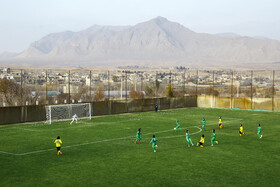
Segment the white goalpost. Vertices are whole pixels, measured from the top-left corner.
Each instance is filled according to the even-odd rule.
[[[91,104],[89,103],[83,103],[81,104],[74,104],[56,105],[49,105],[45,107],[46,111],[46,123],[48,123],[50,124],[55,120],[71,119],[74,114],[75,114],[79,117],[77,118],[87,118],[91,119]]]

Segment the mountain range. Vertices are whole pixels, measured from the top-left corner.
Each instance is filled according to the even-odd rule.
[[[280,41],[263,38],[246,37],[231,33],[215,34],[197,33],[176,22],[172,22],[162,17],[157,18],[132,26],[105,26],[95,25],[85,30],[77,32],[68,31],[64,32],[50,34],[37,41],[33,42],[26,50],[19,54],[8,55],[4,58],[0,58],[0,64],[6,64],[36,66],[55,66],[66,67],[80,65],[85,67],[104,66],[135,65],[162,66],[173,66],[180,65],[194,67],[218,67],[253,66],[258,65],[266,67],[272,64],[280,64],[274,62],[280,62]]]

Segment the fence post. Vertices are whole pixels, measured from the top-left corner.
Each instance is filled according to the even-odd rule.
[[[108,86],[108,100],[110,100],[110,84],[109,79],[110,73],[109,70],[107,74],[108,76],[108,80],[107,78]]]
[[[253,109],[253,69],[251,72],[251,109]]]
[[[71,101],[70,98],[71,100],[70,96],[71,98],[70,89],[70,71],[69,69],[68,76],[68,104],[72,103],[71,102]]]
[[[23,71],[21,68],[21,87],[20,91],[21,97],[21,106],[26,105],[22,103],[24,103],[23,98]]]
[[[128,98],[127,100],[128,95],[127,92],[128,94],[127,89],[127,71],[125,71],[125,89],[126,97],[125,95],[126,99],[125,97],[126,101],[126,110],[128,113],[128,100],[127,102]]]
[[[275,87],[275,70],[273,70],[273,77],[272,90],[272,111],[274,111],[274,101]]]
[[[144,86],[143,83],[143,78],[144,80],[143,75],[143,71],[141,74],[141,95],[142,93],[144,88],[142,87]]]
[[[212,87],[211,93],[212,91],[212,98],[214,99],[213,104],[214,102],[214,107],[216,107],[215,98],[214,92],[215,90],[214,85],[215,87],[215,72],[213,69],[213,76],[212,74],[213,78]]]
[[[215,89],[214,90],[215,83],[215,79],[214,74],[215,76],[215,71],[213,69],[213,75],[211,76],[213,76],[212,89],[213,93]]]
[[[169,81],[170,86],[172,89],[172,81],[171,72],[170,70]]]
[[[158,96],[158,86],[157,88],[158,80],[158,72],[156,70],[156,83],[155,81],[156,89],[156,93],[155,94],[157,98]]]
[[[92,90],[92,72],[90,69],[90,78],[89,76],[90,80],[90,88],[89,89],[90,93],[89,102],[92,102],[92,92],[91,94]]]
[[[196,70],[196,97],[198,97],[198,70]]]
[[[46,93],[44,94],[46,94],[45,98],[46,100],[45,104],[48,104],[48,91],[47,87],[48,83],[48,73],[46,69],[46,90],[45,88]]]
[[[121,101],[123,98],[123,92],[122,94],[123,90],[123,76],[124,78],[123,73],[122,71],[121,75],[121,79],[120,92]]]
[[[184,69],[183,78],[183,96],[185,96],[185,91],[186,93],[185,86],[185,75],[186,71]]]
[[[231,104],[230,102],[231,108],[233,108],[233,101],[232,103],[233,97],[233,70],[231,73]]]

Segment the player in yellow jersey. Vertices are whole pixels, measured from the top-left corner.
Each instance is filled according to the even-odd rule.
[[[222,124],[222,120],[220,115],[219,120],[219,126],[221,130],[224,126]]]
[[[239,132],[240,136],[241,136],[246,134],[244,133],[242,124],[240,124],[240,128]]]
[[[60,138],[60,136],[58,136],[56,140],[53,142],[56,144],[57,152],[58,157],[60,153],[61,154],[62,154],[61,150],[60,150],[62,142]]]
[[[198,146],[203,147],[205,147],[203,145],[205,140],[204,135],[203,133],[200,140],[197,144],[197,148]]]

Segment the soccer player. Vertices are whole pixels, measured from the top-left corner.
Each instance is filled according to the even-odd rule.
[[[224,126],[222,124],[222,120],[220,115],[219,120],[219,126],[221,130]]]
[[[262,125],[258,124],[258,132],[257,133],[260,139],[262,138],[261,131],[261,126]]]
[[[156,103],[155,108],[155,112],[159,111],[158,110],[158,105]]]
[[[197,146],[204,147],[203,145],[205,140],[204,135],[203,133],[200,140],[197,144]]]
[[[240,128],[239,132],[240,136],[245,135],[244,131],[243,130],[243,126],[244,125],[240,124]]]
[[[205,118],[203,118],[202,123],[202,128],[205,132],[206,131],[205,126],[206,126],[206,122]]]
[[[176,133],[178,128],[179,129],[181,129],[179,130],[183,132],[181,128],[180,128],[180,124],[178,120],[176,120],[176,125],[177,125],[175,129],[175,131]]]
[[[62,154],[61,150],[60,150],[62,142],[60,138],[60,136],[58,136],[56,140],[53,142],[56,144],[57,152],[58,157],[60,153],[61,154]]]
[[[218,141],[216,141],[216,136],[215,129],[213,129],[212,132],[213,132],[211,141],[211,145],[212,147],[214,143],[218,144]]]
[[[77,125],[77,122],[78,116],[75,114],[74,115],[72,118],[72,121],[69,123],[72,124],[75,120]]]
[[[149,142],[152,143],[152,147],[154,150],[155,153],[156,151],[157,146],[158,148],[156,141],[157,143],[157,138],[156,140],[155,135],[153,135],[153,137],[151,141]]]
[[[134,144],[138,143],[140,144],[141,138],[141,128],[139,128],[136,135],[136,139],[134,143],[136,143]]]
[[[190,142],[193,147],[194,145],[190,137],[189,130],[186,130],[186,139],[188,143],[188,147],[190,147]]]

